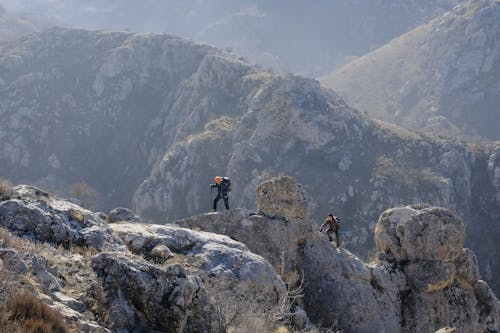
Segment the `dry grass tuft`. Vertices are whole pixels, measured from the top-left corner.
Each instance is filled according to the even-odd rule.
[[[34,296],[26,293],[13,296],[6,304],[1,311],[0,323],[0,327],[18,327],[18,331],[22,332],[45,333],[62,333],[71,332],[64,320],[61,314],[44,303]]]

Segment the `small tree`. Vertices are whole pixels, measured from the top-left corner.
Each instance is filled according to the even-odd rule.
[[[11,182],[5,179],[0,179],[0,200],[6,200],[11,198],[14,192],[13,190],[13,186]]]
[[[94,208],[97,203],[97,200],[99,195],[97,191],[84,181],[80,181],[73,184],[71,188],[70,194],[81,202],[82,206],[86,208]]]

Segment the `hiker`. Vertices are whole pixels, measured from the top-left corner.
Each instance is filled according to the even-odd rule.
[[[331,236],[331,232],[335,232],[336,238],[336,247],[340,247],[339,229],[340,227],[339,221],[338,217],[334,217],[331,213],[329,213],[326,219],[321,226],[319,230],[321,233],[325,227],[327,227],[326,232],[331,243],[333,240]]]
[[[215,179],[215,184],[210,184],[210,189],[217,188],[217,195],[215,199],[213,201],[213,210],[216,211],[217,209],[217,204],[220,199],[224,199],[225,208],[229,210],[229,193],[231,190],[231,183],[229,178],[227,177],[216,176]]]

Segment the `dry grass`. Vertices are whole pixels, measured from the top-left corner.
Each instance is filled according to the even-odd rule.
[[[2,308],[0,320],[0,327],[9,327],[9,329],[16,327],[18,332],[35,333],[62,333],[71,332],[64,320],[61,314],[44,303],[34,296],[30,294],[15,294]]]
[[[2,200],[6,200],[10,199],[13,195],[14,193],[13,186],[11,182],[5,179],[0,179],[0,201]]]

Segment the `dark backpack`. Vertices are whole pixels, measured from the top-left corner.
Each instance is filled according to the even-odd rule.
[[[225,183],[227,192],[231,192],[231,181],[229,177],[223,177],[223,182]]]

